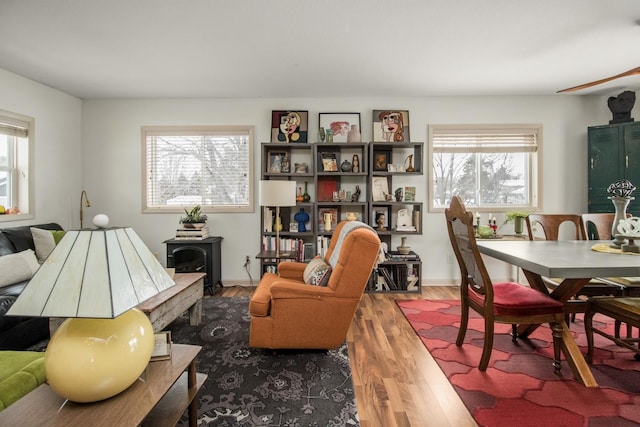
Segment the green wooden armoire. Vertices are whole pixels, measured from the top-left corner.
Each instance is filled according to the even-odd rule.
[[[630,122],[625,123],[588,127],[588,212],[614,212],[614,206],[608,198],[607,187],[617,180],[626,179],[632,182],[638,189],[631,195],[636,198],[629,205],[627,212],[635,216],[640,216],[640,123]]]

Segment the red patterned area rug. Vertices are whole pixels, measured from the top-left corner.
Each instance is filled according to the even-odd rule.
[[[552,364],[553,350],[551,335],[548,325],[538,328],[528,340],[519,339],[517,345],[511,341],[510,325],[496,324],[494,346],[487,372],[481,372],[477,367],[482,351],[484,326],[482,318],[471,310],[465,341],[461,348],[455,345],[460,319],[460,302],[439,300],[396,300],[397,304],[455,389],[479,425],[503,427],[522,426],[564,426],[597,427],[611,426],[622,427],[640,425],[640,363],[633,358],[633,352],[616,346],[613,342],[595,334],[594,364],[590,365],[599,388],[587,388],[575,381],[567,364],[563,360],[561,377],[554,375]],[[570,328],[581,350],[586,354],[586,338],[581,315]],[[613,322],[606,318],[596,316],[593,324],[606,327],[613,332]]]

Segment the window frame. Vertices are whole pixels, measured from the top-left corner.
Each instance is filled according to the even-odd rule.
[[[468,124],[446,125],[428,125],[428,171],[429,212],[443,212],[446,206],[436,206],[434,199],[436,181],[434,177],[434,155],[439,152],[465,152],[454,149],[448,151],[434,147],[434,140],[438,135],[449,134],[469,134],[474,136],[499,135],[505,135],[520,131],[522,135],[534,133],[535,144],[519,150],[513,147],[493,151],[490,147],[484,148],[477,148],[466,152],[485,153],[508,152],[531,153],[528,168],[528,180],[531,203],[518,205],[514,204],[502,207],[494,205],[467,206],[475,212],[506,212],[516,210],[525,210],[529,212],[535,212],[541,210],[543,165],[542,161],[543,135],[543,124]]]
[[[247,182],[248,200],[248,205],[233,205],[219,206],[200,204],[203,213],[224,213],[255,212],[253,183],[255,174],[254,167],[254,138],[255,130],[254,126],[235,125],[223,126],[143,126],[141,130],[142,152],[142,213],[164,214],[163,213],[173,214],[177,213],[184,214],[184,208],[190,208],[195,204],[152,206],[148,205],[148,197],[147,183],[149,179],[148,162],[149,148],[147,142],[147,136],[159,136],[163,134],[167,136],[193,136],[220,135],[247,136],[248,142],[247,146],[248,152]]]
[[[0,223],[35,218],[35,196],[34,173],[35,143],[35,119],[29,116],[0,109],[0,133],[17,138],[13,143],[13,164],[6,167],[1,167],[3,171],[9,172],[11,178],[6,185],[11,186],[11,193],[15,194],[14,206],[5,206],[5,210],[17,206],[20,213],[0,215]]]

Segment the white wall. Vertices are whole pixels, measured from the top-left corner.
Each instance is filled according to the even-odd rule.
[[[0,109],[6,110],[35,118],[35,218],[32,219],[0,223],[0,227],[24,225],[51,222],[57,222],[65,228],[76,226],[79,219],[79,200],[82,184],[81,145],[81,100],[74,97],[4,70],[0,69]]]
[[[317,112],[361,112],[363,141],[371,140],[371,113],[372,109],[391,108],[409,109],[410,115],[411,141],[426,141],[428,124],[475,123],[542,123],[544,127],[543,155],[544,177],[543,207],[546,212],[581,212],[586,210],[586,131],[588,126],[607,123],[610,117],[605,97],[550,96],[546,97],[468,97],[320,99],[263,99],[91,100],[83,101],[83,177],[82,182],[94,204],[87,216],[103,213],[110,215],[113,225],[132,225],[154,252],[158,252],[162,261],[166,256],[163,240],[173,237],[180,214],[141,214],[141,186],[142,168],[140,127],[146,125],[252,125],[256,126],[255,170],[254,184],[259,180],[260,158],[259,143],[270,141],[270,110],[287,109],[309,110],[310,136],[317,133]],[[245,255],[251,255],[253,266],[251,270],[254,281],[259,279],[258,261],[252,258],[259,250],[259,213],[209,215],[209,225],[213,234],[223,236],[222,253],[222,279],[229,284],[245,282],[249,279],[242,268]],[[453,283],[458,273],[456,265],[446,261],[450,251],[442,214],[425,214],[422,236],[410,237],[406,241],[423,258],[423,283]],[[426,203],[426,174],[422,179],[422,193],[418,187],[417,199]],[[508,276],[508,270],[498,264],[498,274]]]
[[[543,205],[546,212],[580,212],[586,210],[586,130],[588,126],[606,124],[611,117],[604,97],[559,96],[539,97],[475,97],[296,99],[81,100],[51,88],[0,69],[0,108],[34,117],[36,121],[35,172],[36,200],[35,219],[0,225],[9,226],[56,221],[66,228],[79,228],[80,190],[87,189],[92,205],[84,209],[87,224],[96,213],[108,213],[114,225],[132,225],[154,252],[158,252],[162,261],[166,255],[162,241],[173,236],[179,215],[142,215],[141,210],[141,183],[142,171],[140,127],[145,125],[228,124],[252,125],[256,126],[255,183],[259,180],[259,143],[268,141],[270,136],[270,111],[276,109],[293,109],[310,110],[310,135],[316,135],[318,112],[361,112],[363,141],[371,140],[371,110],[385,108],[409,109],[412,141],[426,141],[427,125],[432,124],[471,123],[544,123],[544,182]],[[211,215],[209,222],[214,234],[223,236],[222,255],[222,280],[230,284],[247,282],[248,278],[242,267],[245,255],[255,256],[259,248],[259,217],[257,213]],[[426,213],[421,236],[409,237],[408,242],[423,258],[423,283],[454,283],[458,274],[456,264],[446,262],[450,251],[442,215]],[[510,268],[490,263],[490,268],[505,276],[510,275]],[[251,271],[254,282],[259,279],[258,263],[254,260]],[[416,197],[426,203],[427,176],[425,174],[423,192]],[[636,104],[632,116],[640,120],[640,105]]]

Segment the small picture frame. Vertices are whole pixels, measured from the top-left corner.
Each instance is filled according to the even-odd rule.
[[[389,222],[389,213],[387,208],[375,208],[373,218],[374,222],[371,227],[381,230],[387,229],[390,227]]]
[[[417,188],[412,186],[410,187],[404,187],[404,201],[411,201],[411,202],[415,201],[416,189]]]
[[[271,121],[271,143],[308,143],[308,111],[300,110],[273,110]]]
[[[373,171],[388,171],[388,165],[390,164],[391,156],[390,151],[382,150],[374,150],[373,155]]]
[[[323,170],[323,172],[336,172],[338,171],[336,155],[335,153],[321,153],[321,158]]]
[[[298,232],[298,224],[297,222],[293,222],[289,224],[289,231],[292,232]]]
[[[409,110],[400,110],[388,109],[386,110],[373,110],[373,141],[378,142],[410,142],[409,123]]]
[[[268,158],[269,162],[267,166],[267,173],[288,173],[288,153],[285,151],[269,151],[269,156]]]
[[[347,142],[347,137],[352,125],[357,125],[360,130],[360,113],[319,113],[319,128],[329,129],[332,131],[333,139],[335,143]]]
[[[387,177],[372,177],[372,201],[387,201],[389,193],[388,182]]]

